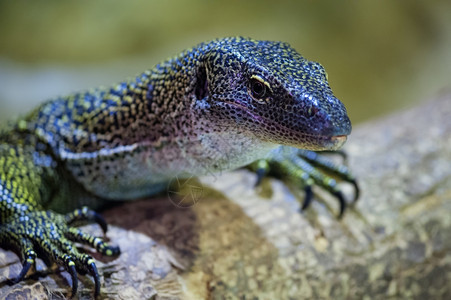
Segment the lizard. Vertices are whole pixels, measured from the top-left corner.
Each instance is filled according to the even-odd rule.
[[[352,130],[345,106],[334,95],[328,83],[327,73],[319,63],[307,60],[287,43],[255,40],[242,37],[229,37],[202,43],[163,62],[131,79],[106,88],[98,88],[47,101],[8,126],[0,135],[0,247],[15,250],[23,264],[20,274],[11,283],[22,281],[40,257],[47,265],[56,264],[65,268],[72,278],[71,296],[77,294],[78,274],[90,274],[94,280],[94,297],[99,296],[101,283],[94,259],[76,248],[75,242],[90,246],[103,255],[112,256],[120,254],[120,249],[107,243],[104,238],[91,236],[76,226],[85,222],[97,222],[106,234],[107,224],[96,210],[106,206],[109,200],[130,200],[149,196],[161,192],[172,177],[187,174],[201,175],[244,167],[251,169],[257,174],[257,185],[264,176],[275,176],[305,189],[305,197],[302,209],[306,208],[312,200],[312,185],[318,185],[336,196],[340,203],[340,217],[345,210],[346,202],[334,177],[355,186],[354,202],[358,197],[358,186],[356,180],[345,165],[336,165],[316,152],[339,150]]]

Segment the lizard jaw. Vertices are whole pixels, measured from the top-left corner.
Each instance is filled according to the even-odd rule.
[[[329,139],[330,143],[330,144],[326,146],[328,150],[337,150],[341,148],[347,140],[347,135],[336,135],[338,136],[333,136]]]
[[[297,131],[295,131],[279,123],[275,123],[271,120],[255,114],[243,105],[240,103],[229,101],[224,101],[216,106],[222,107],[228,106],[241,111],[247,115],[256,123],[261,123],[268,124],[280,129],[280,132],[291,132],[299,138],[302,137],[306,140],[298,144],[295,138],[290,141],[284,141],[274,137],[259,137],[263,140],[268,142],[290,146],[302,149],[317,151],[334,151],[339,149],[343,146],[347,139],[347,134],[340,133],[336,135],[320,135]],[[278,133],[277,136],[281,137]]]
[[[335,151],[339,149],[344,145],[347,140],[347,135],[324,136],[320,135],[315,135],[303,134],[305,141],[300,143],[281,143],[296,148],[309,150],[314,151]]]

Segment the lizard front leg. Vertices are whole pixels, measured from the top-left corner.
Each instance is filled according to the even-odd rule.
[[[20,255],[23,262],[22,270],[18,276],[10,281],[16,283],[24,279],[31,267],[35,265],[36,258],[42,258],[47,265],[54,263],[58,265],[63,266],[70,275],[72,280],[72,296],[76,294],[78,285],[77,272],[83,275],[88,273],[93,277],[95,285],[95,290],[94,295],[96,298],[100,291],[100,279],[94,259],[89,255],[79,252],[73,243],[77,242],[95,248],[99,253],[109,256],[118,255],[120,251],[118,247],[110,246],[101,238],[90,235],[77,228],[70,225],[79,222],[97,222],[105,233],[107,229],[106,223],[101,216],[86,207],[83,207],[65,215],[58,214],[51,211],[33,211],[25,213],[4,224],[0,225],[0,247],[14,250]]]
[[[92,222],[99,224],[105,234],[107,227],[106,223],[101,216],[86,207],[74,210],[66,214],[60,214],[48,209],[48,205],[55,201],[55,196],[60,190],[61,206],[68,208],[60,211],[68,211],[74,191],[70,191],[65,188],[68,184],[58,168],[58,162],[53,159],[45,144],[39,142],[31,135],[15,136],[11,134],[3,138],[6,140],[0,143],[0,247],[13,250],[19,255],[23,263],[22,272],[10,283],[16,283],[24,279],[29,271],[35,264],[35,259],[40,258],[49,266],[55,263],[65,268],[72,278],[72,295],[76,295],[78,284],[77,273],[93,275],[94,280],[96,297],[100,291],[100,279],[94,259],[76,248],[75,242],[90,246],[105,255],[115,255],[119,253],[119,248],[108,245],[102,238],[92,236],[75,227],[78,224]]]
[[[267,158],[256,161],[249,165],[250,169],[257,173],[256,187],[260,184],[262,180],[265,176],[272,176],[283,180],[289,182],[295,186],[303,187],[305,191],[305,197],[300,210],[306,209],[313,200],[313,195],[312,186],[316,185],[324,189],[335,196],[340,205],[339,216],[341,218],[347,206],[347,203],[339,186],[337,180],[349,183],[354,186],[354,196],[351,202],[355,202],[359,196],[359,187],[355,178],[346,166],[336,164],[331,160],[316,152],[288,147],[281,147],[271,153]]]

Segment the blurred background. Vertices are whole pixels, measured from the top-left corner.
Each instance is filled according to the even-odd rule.
[[[102,85],[108,85],[135,75],[173,55],[200,42],[220,37],[239,35],[260,39],[287,41],[308,59],[318,61],[326,68],[331,86],[337,97],[345,103],[354,125],[369,119],[410,107],[435,95],[451,86],[451,1],[395,1],[391,0],[329,1],[205,1],[112,0],[106,1],[0,1],[0,123],[29,111],[39,103],[49,98]]]

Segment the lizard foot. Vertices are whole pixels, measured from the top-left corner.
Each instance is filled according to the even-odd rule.
[[[359,187],[356,180],[345,165],[338,165],[334,163],[329,159],[313,151],[304,150],[288,147],[280,147],[277,151],[273,152],[269,158],[256,161],[249,166],[250,169],[256,172],[257,176],[256,187],[260,184],[262,180],[265,176],[271,176],[279,178],[297,186],[301,184],[305,191],[305,197],[301,209],[302,210],[306,209],[312,201],[313,197],[312,186],[317,185],[334,195],[339,202],[340,206],[340,211],[338,217],[341,218],[347,206],[347,203],[335,179],[352,184],[354,187],[354,196],[351,202],[356,202],[359,196]],[[337,153],[346,159],[346,155],[342,152]]]
[[[89,222],[94,222],[100,225],[100,226],[105,233],[107,229],[106,223],[102,217],[88,208],[84,208],[76,210],[66,215],[62,215],[49,211],[36,211],[25,213],[16,219],[4,224],[0,225],[0,243],[2,247],[13,249],[22,257],[23,265],[21,272],[16,278],[11,280],[12,283],[16,283],[24,279],[31,267],[35,265],[35,260],[39,257],[48,265],[55,263],[58,265],[63,266],[70,275],[72,280],[72,297],[77,293],[78,283],[77,272],[82,275],[89,273],[94,279],[95,287],[94,296],[97,297],[100,291],[100,279],[94,259],[89,255],[79,252],[74,243],[76,242],[93,247],[101,254],[109,256],[117,255],[121,252],[118,247],[111,246],[104,242],[102,238],[92,236],[71,225]]]

